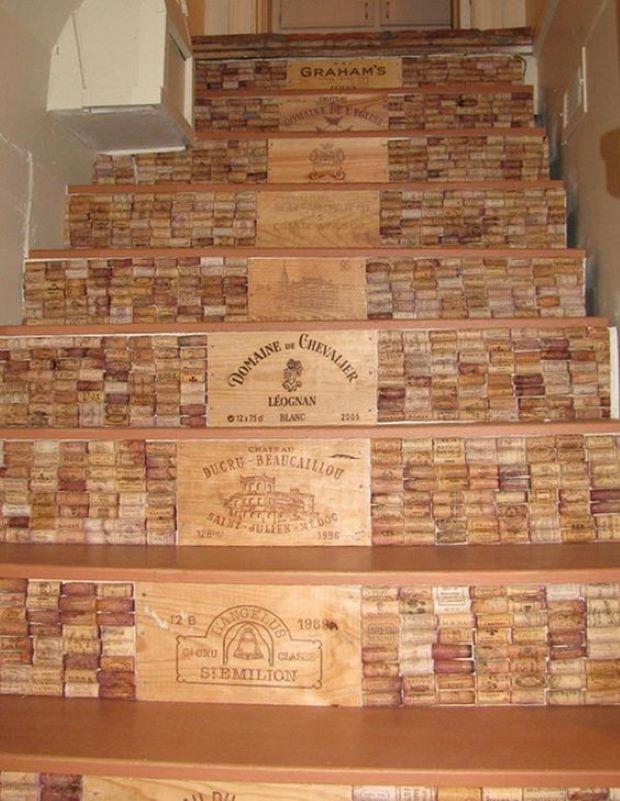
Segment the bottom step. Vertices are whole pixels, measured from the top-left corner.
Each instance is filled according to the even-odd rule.
[[[197,710],[195,705],[51,699],[4,698],[0,700],[0,771],[159,779],[180,783],[179,801],[194,800],[185,790],[184,782],[269,782],[356,785],[455,787],[620,787],[620,710],[613,708],[579,709],[419,709],[415,710],[300,708],[213,705]],[[173,798],[177,795],[103,794],[99,799]],[[196,797],[218,799],[210,790]],[[282,794],[281,799],[311,797]],[[328,798],[318,790],[314,797]]]

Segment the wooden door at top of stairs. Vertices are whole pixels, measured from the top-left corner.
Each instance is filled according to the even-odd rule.
[[[336,5],[330,0],[316,0],[311,3],[301,3],[296,0],[273,0],[273,20],[275,30],[285,33],[315,30],[335,31],[340,30],[366,30],[389,29],[395,27],[450,27],[452,22],[452,0],[373,0],[344,0]]]

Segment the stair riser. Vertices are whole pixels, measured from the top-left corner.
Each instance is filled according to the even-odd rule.
[[[131,700],[364,706],[465,705],[579,705],[620,703],[620,584],[567,585],[330,587],[38,581],[0,579],[0,655],[0,694],[55,695]]]
[[[0,795],[4,801],[103,801],[213,801],[413,801],[620,801],[620,788],[546,788],[489,787],[365,786],[223,782],[205,782],[180,779],[167,781],[154,779],[27,773],[11,773],[0,771]]]
[[[256,89],[265,90],[288,89],[313,89],[338,90],[372,88],[409,88],[422,85],[435,85],[445,83],[499,82],[514,83],[522,81],[524,68],[522,59],[513,55],[470,55],[436,56],[431,58],[415,57],[382,56],[367,58],[314,59],[204,60],[198,56],[196,60],[196,96],[199,101],[205,92],[216,90]]]
[[[435,91],[381,94],[301,95],[262,97],[240,97],[198,98],[195,109],[195,123],[197,132],[213,130],[292,131],[324,132],[386,130],[429,128],[530,127],[534,121],[532,87],[519,86],[513,89],[500,89],[488,91],[443,88]]]
[[[567,434],[552,436],[455,437],[323,440],[310,443],[303,440],[121,441],[6,441],[0,444],[0,541],[15,542],[145,545],[249,545],[260,546],[429,545],[603,542],[620,540],[620,436]],[[251,504],[260,500],[261,512]]]
[[[248,321],[394,319],[579,317],[585,315],[584,271],[581,257],[533,257],[522,253],[513,257],[482,256],[444,257],[381,256],[348,258],[254,258],[195,256],[115,259],[80,259],[26,263],[24,279],[25,323],[30,325],[226,321]]]
[[[547,142],[539,136],[507,135],[499,133],[495,135],[455,136],[423,135],[405,138],[389,138],[385,137],[353,139],[340,138],[276,139],[268,143],[266,139],[244,139],[216,140],[182,152],[123,156],[97,156],[92,182],[104,184],[125,183],[153,184],[166,181],[189,182],[323,182],[384,182],[494,180],[536,180],[549,178]]]
[[[378,422],[596,420],[610,417],[611,403],[610,331],[604,327],[558,325],[553,327],[380,330],[276,331],[260,333],[223,332],[206,335],[139,335],[7,337],[0,340],[0,426],[68,427],[237,426],[373,425]]]
[[[73,247],[199,247],[212,246],[307,247],[362,247],[393,246],[414,247],[447,246],[470,247],[564,247],[566,242],[565,194],[562,188],[529,186],[517,189],[449,189],[282,191],[252,190],[169,193],[155,191],[151,193],[72,194],[67,201],[67,242]]]

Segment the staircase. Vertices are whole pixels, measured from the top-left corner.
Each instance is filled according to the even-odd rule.
[[[620,801],[620,442],[616,333],[605,319],[586,316],[583,251],[567,248],[563,184],[549,178],[546,135],[534,123],[532,88],[524,84],[524,32],[440,32],[368,37],[232,37],[197,41],[196,144],[186,151],[97,157],[91,185],[68,187],[65,249],[32,251],[24,271],[24,325],[0,328],[0,801],[551,801]]]

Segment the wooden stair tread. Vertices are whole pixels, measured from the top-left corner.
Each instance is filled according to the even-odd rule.
[[[528,257],[551,258],[571,256],[585,258],[586,250],[577,248],[554,248],[550,249],[520,248],[456,248],[446,247],[412,248],[377,247],[339,248],[332,247],[302,248],[222,247],[202,248],[193,247],[151,248],[51,248],[30,250],[28,260],[32,261],[43,260],[148,258],[161,257],[186,257],[233,256],[251,258],[292,256],[297,257],[314,257],[379,256],[384,257],[399,256],[439,258],[461,257],[476,258],[492,257],[509,258]],[[108,185],[111,191],[115,185]]]
[[[119,581],[196,582],[213,584],[324,585],[401,585],[473,584],[500,585],[522,583],[591,583],[620,581],[620,543],[534,545],[448,546],[370,546],[325,548],[321,547],[207,547],[16,544],[0,543],[0,577],[82,581]]]
[[[532,49],[532,29],[527,27],[482,30],[472,29],[433,29],[429,30],[409,29],[378,32],[359,31],[340,33],[313,33],[291,34],[270,33],[209,36],[192,36],[193,51],[197,60],[217,61],[244,58],[266,58],[291,57],[291,49],[295,58],[306,57],[348,57],[356,55],[366,56],[380,54],[384,56],[399,55],[424,55],[428,52],[447,54],[475,50],[481,53],[504,52],[506,48],[517,47],[521,53],[524,48]]]
[[[239,440],[272,439],[321,439],[326,438],[349,439],[374,439],[396,437],[406,438],[439,436],[454,437],[550,436],[568,434],[620,434],[620,420],[524,423],[492,423],[446,422],[410,424],[383,423],[372,426],[345,426],[247,427],[222,428],[214,426],[207,428],[111,428],[0,428],[0,438],[7,440],[174,440],[211,440],[234,439]]]
[[[215,191],[230,192],[260,191],[265,192],[332,192],[374,190],[412,191],[419,190],[437,191],[446,190],[458,191],[475,190],[522,190],[546,188],[551,189],[564,189],[563,181],[554,179],[524,180],[507,179],[488,181],[432,181],[392,183],[388,182],[378,182],[300,183],[203,183],[173,182],[154,184],[99,184],[69,185],[67,192],[71,195],[88,194],[150,194],[165,193],[172,194],[188,192],[195,193]]]
[[[228,322],[172,323],[167,324],[153,323],[131,323],[121,324],[113,323],[81,325],[32,325],[0,326],[0,336],[6,337],[21,336],[43,337],[48,336],[112,335],[123,334],[150,334],[155,335],[230,332],[331,331],[419,330],[442,329],[490,329],[521,328],[550,329],[569,326],[582,327],[608,327],[609,319],[601,317],[565,317],[547,318],[471,318],[461,319],[443,318],[435,320],[403,320],[399,319],[338,321]]]
[[[527,137],[546,138],[546,129],[539,127],[498,127],[491,128],[460,128],[438,129],[429,128],[415,129],[386,129],[351,131],[333,131],[325,132],[276,130],[262,131],[239,129],[215,129],[196,132],[197,143],[214,139],[313,139],[383,138],[394,139],[400,139],[410,137],[443,137],[510,136],[514,135]]]
[[[0,719],[11,723],[0,727],[0,767],[6,770],[162,778],[255,781],[351,782],[384,784],[548,786],[612,786],[620,782],[618,743],[620,736],[620,708],[495,708],[479,709],[445,708],[411,710],[209,705],[198,709],[191,704],[4,697],[0,701]]]
[[[532,93],[534,87],[522,83],[512,82],[471,82],[469,83],[443,83],[439,84],[408,86],[325,89],[321,88],[285,88],[269,89],[257,88],[222,90],[198,90],[196,101],[198,108],[202,100],[224,98],[243,98],[293,96],[312,96],[373,95],[410,94],[458,94],[462,93],[479,94],[522,91],[528,93]]]

